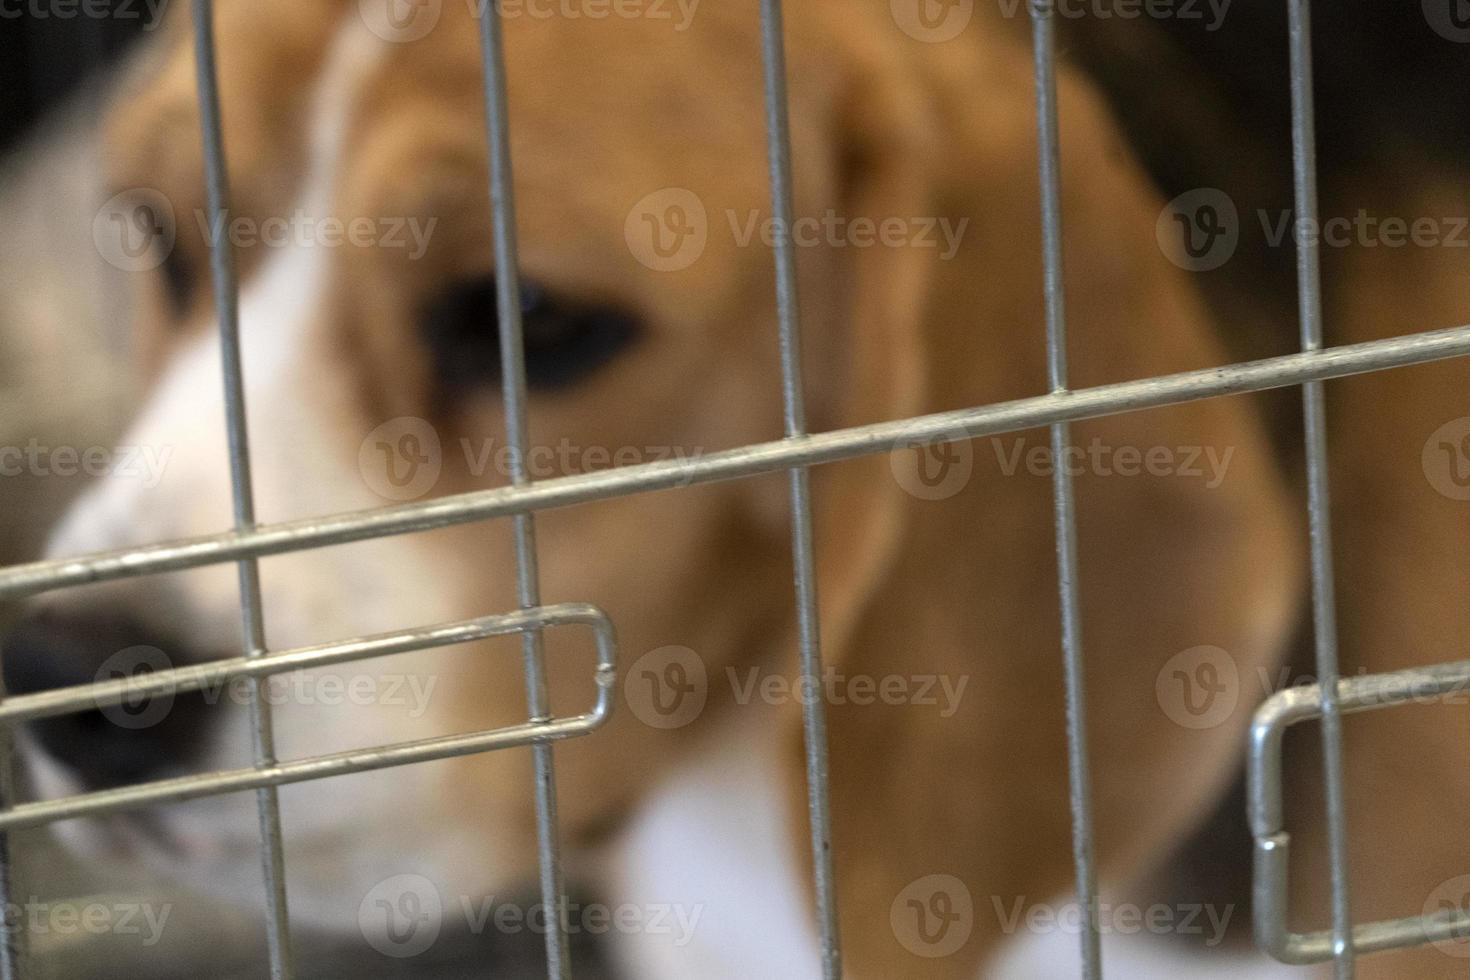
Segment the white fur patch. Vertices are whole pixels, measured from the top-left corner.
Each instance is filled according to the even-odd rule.
[[[621,935],[613,952],[622,975],[647,980],[817,980],[819,949],[805,883],[797,879],[798,856],[785,803],[773,774],[778,771],[772,735],[779,727],[745,713],[647,801],[606,861],[604,887],[612,906],[672,905],[699,919],[692,941],[680,946],[673,935]],[[1105,975],[1135,980],[1304,980],[1314,972],[1275,964],[1258,955],[1193,954],[1173,939],[1115,934],[1104,939]],[[1054,932],[1016,938],[979,976],[987,980],[1060,980],[1081,975],[1077,940],[1072,934]],[[886,980],[858,976],[848,968],[852,980]]]
[[[654,980],[697,977],[701,980],[792,980],[819,976],[818,942],[804,898],[805,892],[791,870],[797,857],[780,789],[773,778],[776,762],[772,733],[779,726],[760,723],[759,710],[743,710],[736,724],[710,748],[691,758],[680,774],[651,797],[608,859],[606,889],[613,907],[668,904],[701,914],[691,942],[677,947],[669,937],[642,933],[620,938],[613,952],[625,976]]]
[[[273,522],[380,506],[357,466],[361,421],[352,415],[334,366],[309,359],[311,332],[319,328],[332,248],[288,243],[275,248],[242,289],[240,308],[243,367],[259,521]],[[471,828],[445,814],[444,765],[433,764],[288,788],[281,792],[283,823],[289,844],[293,918],[355,931],[358,898],[391,871],[407,866],[468,892],[460,876],[480,873],[481,865],[466,870],[461,855],[473,846],[492,868],[497,858]],[[169,449],[169,462],[156,488],[137,480],[108,478],[84,495],[52,536],[48,553],[63,556],[219,532],[232,526],[219,333],[211,327],[175,353],[122,443]],[[463,598],[413,539],[400,537],[262,560],[267,636],[274,650],[439,622],[467,616]],[[380,694],[401,678],[459,680],[432,652],[361,662],[340,673],[373,688],[375,700],[367,706],[327,695],[291,699],[275,709],[278,752],[283,759],[443,735],[446,720],[426,704],[392,705]],[[157,871],[253,906],[259,889],[257,829],[249,799],[233,796],[168,807],[157,812],[174,848],[138,847],[139,854]],[[349,13],[329,52],[314,95],[310,162],[297,207],[311,217],[329,217],[354,100],[390,46]],[[108,601],[134,605],[201,653],[234,654],[241,644],[237,570],[224,564],[162,579],[139,579],[106,586]],[[244,711],[232,688],[215,694],[202,769],[251,765]],[[80,821],[63,828],[78,850],[105,839],[118,821]],[[75,791],[62,772],[45,766],[47,796]],[[52,599],[61,604],[83,600],[63,593]],[[379,861],[359,850],[368,838]]]

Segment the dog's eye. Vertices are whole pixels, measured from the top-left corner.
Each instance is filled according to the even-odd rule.
[[[639,321],[627,312],[614,307],[560,297],[535,282],[526,281],[521,288],[524,344],[527,384],[537,390],[553,390],[571,385],[596,372],[636,339]],[[454,284],[433,299],[423,313],[423,328],[439,384],[452,393],[498,383],[501,372],[495,280],[486,276]]]

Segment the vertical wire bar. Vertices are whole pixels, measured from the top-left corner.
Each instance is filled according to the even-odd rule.
[[[16,899],[11,832],[0,832],[0,919],[4,932],[0,939],[0,980],[21,980],[25,971],[28,943],[22,906]],[[16,802],[17,775],[14,748],[14,732],[11,726],[0,724],[0,812],[10,809]],[[5,696],[3,674],[0,674],[0,701]]]
[[[256,525],[241,354],[237,273],[232,249],[225,232],[228,211],[229,189],[214,40],[212,0],[193,0],[194,43],[207,189],[207,215],[211,232],[211,268],[220,337],[235,527],[239,531],[251,530]],[[268,953],[272,980],[290,980],[295,974],[290,940],[283,839],[277,788],[265,786],[255,793],[262,846],[261,855],[266,892]],[[245,655],[258,658],[267,652],[258,561],[252,557],[237,563]],[[266,678],[254,678],[250,685],[250,718],[255,765],[262,768],[277,764],[270,704],[265,695]]]
[[[480,15],[485,101],[490,154],[498,322],[504,404],[513,485],[522,486],[531,482],[526,460],[529,442],[518,248],[509,131],[507,84],[499,2],[482,7]],[[558,810],[552,745],[544,743],[533,746],[540,885],[548,927],[544,938],[551,980],[568,980],[572,971],[567,943],[568,926],[558,835]],[[513,518],[518,598],[522,609],[541,604],[534,518],[528,513]],[[529,712],[535,722],[551,718],[542,633],[535,629],[523,635],[523,657]]]
[[[1303,385],[1303,394],[1316,669],[1322,694],[1321,730],[1330,863],[1334,973],[1337,980],[1352,980],[1355,970],[1348,862],[1348,833],[1345,803],[1337,629],[1324,394],[1321,381]],[[1288,6],[1291,61],[1293,171],[1296,216],[1309,227],[1317,227],[1318,211],[1310,9],[1308,0],[1291,0]],[[1299,236],[1297,249],[1299,311],[1302,349],[1315,352],[1323,347],[1320,260],[1317,242],[1309,236]]]
[[[765,108],[773,215],[776,232],[774,250],[785,433],[788,438],[806,435],[798,298],[792,234],[793,206],[792,170],[782,0],[761,0]],[[804,698],[804,730],[810,824],[823,980],[837,980],[843,975],[831,830],[828,730],[824,697]],[[822,662],[808,468],[798,467],[789,470],[794,578],[802,681],[808,691],[822,691]]]
[[[1066,705],[1066,733],[1069,761],[1069,790],[1077,893],[1085,924],[1080,936],[1083,978],[1097,980],[1102,976],[1100,931],[1095,861],[1081,621],[1074,488],[1070,468],[1059,464],[1053,467],[1053,493]],[[1033,0],[1031,7],[1041,196],[1047,360],[1050,390],[1059,395],[1068,391],[1067,340],[1062,246],[1058,116],[1055,74],[1055,38],[1052,0]],[[1070,442],[1069,423],[1051,425],[1051,444],[1054,461],[1065,460]]]

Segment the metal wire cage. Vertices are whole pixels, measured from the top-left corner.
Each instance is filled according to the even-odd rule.
[[[229,204],[210,0],[192,0],[198,95],[202,116],[214,291],[220,323],[235,526],[215,535],[0,569],[0,601],[79,585],[226,563],[238,565],[243,652],[242,657],[0,701],[0,902],[12,909],[8,831],[166,802],[250,790],[257,797],[271,974],[277,980],[294,976],[277,787],[281,785],[474,753],[529,746],[534,755],[541,898],[553,915],[545,939],[550,977],[571,978],[566,899],[558,844],[554,742],[590,734],[610,717],[616,680],[616,639],[609,617],[590,605],[541,605],[534,518],[538,511],[664,489],[783,472],[788,473],[801,680],[817,690],[822,671],[808,468],[927,442],[956,441],[1050,425],[1054,457],[1065,455],[1072,421],[1300,384],[1304,400],[1317,684],[1277,694],[1258,712],[1250,750],[1251,824],[1256,840],[1256,930],[1263,948],[1287,963],[1334,962],[1338,977],[1351,977],[1355,954],[1463,935],[1470,922],[1465,912],[1355,926],[1349,913],[1341,715],[1470,685],[1470,663],[1339,681],[1322,381],[1470,354],[1470,326],[1324,349],[1317,243],[1309,240],[1298,251],[1300,354],[1085,389],[1069,388],[1061,236],[1054,10],[1050,0],[1031,0],[1039,144],[1049,395],[815,434],[806,431],[792,223],[792,174],[781,0],[761,0],[762,48],[778,308],[785,438],[684,460],[669,460],[533,482],[527,467],[527,403],[501,13],[493,4],[479,17],[490,153],[499,332],[512,485],[429,501],[270,525],[255,522],[241,362],[236,270],[220,219]],[[267,650],[257,559],[266,556],[500,518],[514,522],[519,611],[293,650]],[[512,727],[285,762],[277,758],[264,682],[275,674],[512,634],[521,635],[530,718]],[[115,705],[127,699],[199,689],[238,678],[250,683],[254,766],[27,804],[16,802],[13,736],[18,723]],[[1101,977],[1100,926],[1091,816],[1073,484],[1068,467],[1053,468],[1076,887],[1083,914],[1082,975]],[[1288,932],[1280,748],[1285,727],[1310,718],[1321,718],[1332,877],[1332,929],[1308,936]],[[803,698],[809,818],[823,978],[843,976],[830,831],[827,732],[823,701]],[[1288,0],[1296,214],[1317,220],[1309,0]],[[597,647],[597,701],[582,715],[560,718],[550,714],[541,633],[569,625],[590,628]],[[0,979],[19,980],[26,975],[26,933],[12,926],[0,951]]]

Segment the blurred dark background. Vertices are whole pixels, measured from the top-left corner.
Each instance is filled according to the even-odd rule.
[[[155,12],[160,16],[170,0],[81,0],[73,13],[66,4],[46,3],[32,11],[29,0],[24,3],[9,3],[0,8],[0,155],[12,149],[46,112],[68,96],[99,69],[114,62],[119,54],[156,23]],[[54,11],[41,17],[39,10]]]

